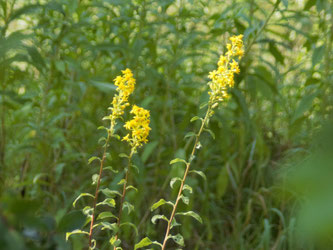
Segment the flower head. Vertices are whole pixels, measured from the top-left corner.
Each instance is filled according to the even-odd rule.
[[[130,69],[126,68],[128,69],[122,70],[122,74],[121,76],[117,76],[114,80],[114,82],[117,87],[116,91],[119,93],[114,96],[114,97],[112,101],[112,105],[109,109],[111,110],[111,115],[107,116],[103,118],[111,121],[111,126],[110,131],[112,134],[116,120],[122,116],[126,107],[129,106],[128,99],[130,95],[134,90],[135,85],[136,81],[133,77],[133,74]]]
[[[149,126],[150,120],[150,112],[147,110],[138,106],[134,105],[131,111],[131,113],[135,115],[134,116],[132,120],[126,122],[124,126],[126,129],[131,131],[131,133],[126,135],[122,140],[128,141],[132,148],[135,150],[139,147],[148,142],[147,138],[151,129]]]
[[[242,58],[244,54],[243,41],[242,42],[243,35],[236,36],[232,36],[230,39],[231,43],[227,44],[227,51],[225,55],[221,55],[217,65],[218,65],[217,70],[210,72],[208,78],[212,80],[208,84],[210,88],[209,94],[210,96],[210,102],[215,108],[219,102],[226,100],[229,96],[228,92],[228,88],[232,88],[234,85],[234,73],[239,74],[240,72],[238,62],[234,59],[238,57],[238,61]]]

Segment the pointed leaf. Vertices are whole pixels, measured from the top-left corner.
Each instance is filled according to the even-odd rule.
[[[170,183],[170,187],[173,188],[174,183],[177,181],[183,182],[182,181],[182,179],[178,177],[175,177],[171,179]]]
[[[123,205],[123,211],[126,207],[128,211],[128,215],[129,214],[134,210],[134,206],[128,202],[124,202]]]
[[[192,211],[187,211],[189,212],[179,212],[175,214],[178,215],[190,216],[192,217],[201,223],[203,223],[202,218],[196,213]]]
[[[99,157],[95,156],[92,157],[88,159],[88,164],[90,164],[95,160],[97,160],[101,161],[101,159]]]
[[[76,234],[84,234],[89,235],[89,233],[81,230],[75,230],[71,232],[67,232],[66,235],[66,242],[68,240],[71,235]]]
[[[160,220],[160,219],[164,220],[168,222],[169,220],[163,215],[154,215],[151,220],[153,224],[156,224],[156,220]]]
[[[174,164],[180,162],[185,163],[183,164],[187,164],[187,163],[184,159],[176,158],[174,159],[171,161],[170,160],[170,164]]]
[[[82,193],[74,200],[73,205],[74,208],[76,204],[76,203],[81,197],[88,196],[94,198],[96,198],[94,196],[88,193]]]
[[[173,236],[171,235],[170,235],[167,237],[173,239],[174,242],[183,247],[185,246],[184,241],[184,239],[182,235],[178,234]]]
[[[206,181],[207,180],[206,176],[202,171],[192,170],[188,172],[190,173],[194,173],[199,175]]]
[[[122,196],[118,191],[114,190],[110,190],[109,188],[106,188],[101,190],[104,195],[108,197],[114,197],[115,195]]]
[[[110,212],[106,211],[104,212],[103,212],[98,215],[97,220],[102,220],[106,218],[118,218]]]
[[[183,190],[188,190],[190,194],[191,193],[193,192],[192,187],[186,184],[183,186]]]
[[[140,248],[142,248],[148,246],[152,244],[152,241],[147,237],[146,237],[139,242],[140,243],[135,244],[135,246],[134,250],[136,250]]]
[[[164,199],[160,199],[160,200],[152,205],[151,210],[152,211],[153,211],[159,207],[160,206],[165,205],[163,204],[168,204],[174,206],[174,205],[173,203],[169,201],[165,201]]]
[[[193,132],[188,132],[184,137],[184,139],[189,137],[193,137],[197,136],[197,134]]]

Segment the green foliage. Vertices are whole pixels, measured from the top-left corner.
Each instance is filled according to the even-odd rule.
[[[171,249],[185,244],[187,249],[311,249],[313,245],[298,242],[297,229],[301,218],[317,215],[315,220],[304,221],[303,226],[318,239],[322,235],[312,232],[312,227],[325,235],[324,245],[312,249],[330,249],[331,245],[325,240],[331,236],[330,199],[322,197],[297,215],[288,193],[278,197],[279,187],[275,182],[279,168],[294,169],[313,147],[312,142],[332,110],[332,2],[321,0],[292,1],[240,0],[233,1],[183,0],[178,1],[160,0],[107,1],[97,0],[66,1],[62,0],[0,0],[0,242],[4,249],[83,249],[88,245],[86,233],[74,234],[66,243],[66,233],[75,230],[85,231],[89,225],[97,179],[99,159],[95,158],[87,165],[91,156],[101,157],[108,129],[108,120],[102,122],[101,118],[108,115],[107,108],[116,92],[112,80],[126,67],[131,68],[137,81],[136,90],[130,101],[150,109],[152,129],[148,144],[133,157],[133,164],[139,171],[130,171],[127,200],[135,208],[130,214],[123,212],[123,223],[130,222],[138,227],[138,236],[130,225],[118,228],[115,222],[121,196],[121,186],[117,185],[124,177],[124,171],[128,158],[118,154],[129,153],[128,146],[118,140],[124,135],[122,119],[116,127],[117,135],[113,135],[101,180],[101,189],[97,203],[96,225],[94,232],[96,248],[107,249],[111,246],[159,247],[160,243],[144,238],[162,239],[168,221],[155,217],[155,226],[151,222],[151,206],[161,198],[167,203],[175,197],[186,166],[190,160],[194,167],[190,170],[178,212],[196,211],[202,219],[202,225],[188,216],[176,216],[182,227],[175,227],[176,220],[172,221],[174,236],[168,243]],[[208,72],[214,68],[229,36],[244,33],[246,53],[229,103],[217,110],[209,122],[209,130],[203,132],[196,159],[187,159],[197,134],[187,131],[197,131],[208,103],[206,87]],[[307,190],[307,176],[319,178],[314,184],[330,184],[311,172],[293,179],[295,185],[290,185],[290,193]],[[153,213],[169,214],[173,203],[157,206]],[[120,241],[113,236],[118,230],[122,236]],[[75,202],[78,196],[87,193],[93,197],[82,197]],[[169,164],[172,157],[180,159]]]

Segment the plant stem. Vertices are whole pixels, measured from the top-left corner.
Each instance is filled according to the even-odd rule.
[[[111,135],[112,132],[113,134],[113,127],[111,124],[111,127],[109,131],[108,130],[108,135],[106,140],[104,149],[103,156],[100,162],[100,167],[95,194],[94,198],[93,209],[92,217],[90,226],[89,237],[89,249],[91,248],[92,242],[92,238],[93,228],[95,217],[96,205],[98,197],[99,190],[101,178],[103,170],[103,167],[106,156],[106,152],[109,142]]]
[[[246,49],[244,57],[248,54],[251,49],[251,48],[265,28],[273,15],[277,9],[281,1],[282,0],[277,0],[272,11],[267,18],[264,23],[256,34],[254,38],[252,40],[246,47]]]
[[[200,136],[209,117],[209,115],[211,111],[211,105],[209,104],[208,108],[198,133],[197,133],[194,145],[191,154],[189,158],[189,162],[186,164],[186,168],[178,193],[175,204],[174,204],[172,212],[168,221],[168,224],[163,242],[162,249],[163,250],[165,249],[169,234],[171,226],[172,221],[175,215],[178,204],[182,194],[184,184],[190,168],[191,164],[191,162],[195,154],[199,140]]]
[[[125,200],[127,184],[128,180],[129,170],[131,162],[132,157],[134,153],[135,149],[132,149],[130,155],[128,159],[128,166],[126,170],[125,171],[125,180],[123,185],[123,189],[122,193],[120,206],[119,210],[118,221],[117,223],[118,229],[117,233],[115,237],[115,242],[118,238],[119,230],[121,219],[123,207],[124,201]],[[116,250],[116,248],[114,245],[114,250]]]

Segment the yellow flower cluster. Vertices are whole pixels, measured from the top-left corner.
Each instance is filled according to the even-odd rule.
[[[134,105],[131,111],[134,115],[133,119],[125,123],[124,127],[128,130],[130,130],[132,135],[128,134],[123,138],[123,140],[128,141],[134,151],[139,147],[141,146],[148,141],[147,138],[151,129],[149,126],[150,120],[150,113],[149,111],[137,106],[138,105]]]
[[[227,44],[227,51],[225,55],[221,55],[218,62],[218,66],[217,70],[210,72],[208,77],[212,80],[208,84],[211,90],[209,92],[210,98],[210,102],[215,108],[218,104],[218,102],[222,102],[229,97],[228,91],[227,93],[228,88],[232,88],[234,85],[234,73],[238,74],[240,72],[238,62],[234,58],[238,57],[238,61],[242,58],[244,54],[243,41],[242,42],[243,34],[238,36],[234,36],[230,38],[231,43]]]
[[[130,95],[134,90],[134,86],[135,88],[136,81],[133,77],[133,74],[130,69],[126,68],[128,69],[122,70],[122,76],[117,76],[114,80],[115,84],[117,87],[116,91],[119,93],[114,96],[112,103],[112,107],[108,108],[111,110],[111,114],[109,116],[105,117],[103,118],[111,120],[111,127],[110,129],[112,130],[115,124],[116,119],[123,115],[124,111],[124,110],[128,105],[129,107],[128,99]],[[110,131],[111,133],[114,131]]]

